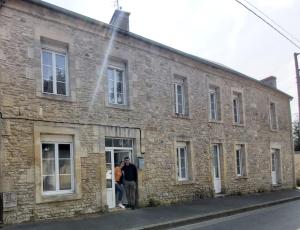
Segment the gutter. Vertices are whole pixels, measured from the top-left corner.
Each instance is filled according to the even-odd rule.
[[[26,2],[61,13],[71,17],[79,19],[85,21],[89,23],[116,30],[118,33],[126,35],[146,43],[167,50],[171,52],[190,59],[203,64],[206,64],[214,68],[219,69],[224,71],[238,76],[255,82],[266,88],[270,89],[274,91],[282,94],[287,97],[292,101],[293,97],[284,92],[280,90],[267,85],[256,79],[239,72],[231,68],[221,64],[193,55],[187,53],[179,50],[160,43],[144,37],[122,29],[116,27],[111,25],[91,18],[74,12],[58,6],[39,0],[21,0]],[[0,0],[1,2],[6,0]]]

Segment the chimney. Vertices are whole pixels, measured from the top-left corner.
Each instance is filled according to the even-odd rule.
[[[131,13],[120,10],[115,10],[114,14],[113,15],[109,24],[123,30],[129,31],[129,16],[130,14]]]
[[[273,88],[277,88],[276,78],[275,76],[271,76],[266,78],[261,80],[262,83]]]

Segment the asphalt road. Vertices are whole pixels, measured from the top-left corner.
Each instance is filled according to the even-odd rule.
[[[187,225],[182,227],[174,228],[174,230],[224,230],[288,230],[296,230],[300,229],[300,201],[294,201],[279,205],[252,211],[244,213],[222,218],[212,220],[195,224]]]

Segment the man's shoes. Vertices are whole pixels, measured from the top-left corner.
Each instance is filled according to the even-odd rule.
[[[119,207],[123,209],[125,209],[125,206],[121,203],[119,203],[118,206]]]

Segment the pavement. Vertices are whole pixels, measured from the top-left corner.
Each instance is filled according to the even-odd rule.
[[[77,218],[69,218],[31,223],[27,223],[9,226],[4,226],[2,230],[53,230],[66,230],[70,229],[75,230],[122,229],[132,229],[136,230],[145,229],[166,229],[218,218],[232,215],[248,211],[279,204],[296,200],[300,200],[300,190],[296,189],[292,190],[288,190],[239,196],[227,196],[215,198],[201,199],[174,205],[148,208],[142,208],[134,210],[127,210],[89,216],[85,216]]]

